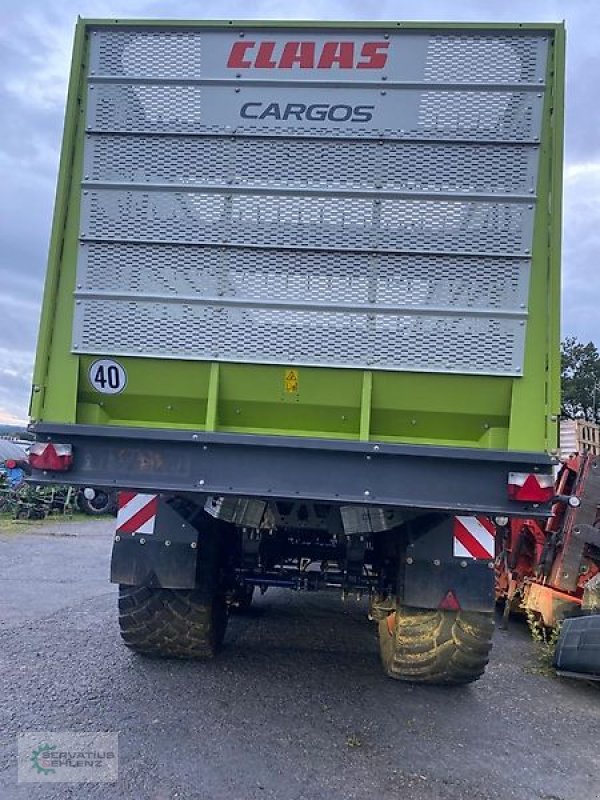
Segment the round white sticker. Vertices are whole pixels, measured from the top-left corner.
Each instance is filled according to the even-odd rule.
[[[88,375],[90,383],[96,391],[106,394],[117,394],[123,391],[127,384],[127,374],[124,368],[116,361],[109,359],[101,359],[96,361],[91,365]]]

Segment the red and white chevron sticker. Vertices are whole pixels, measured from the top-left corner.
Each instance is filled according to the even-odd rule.
[[[127,491],[120,491],[118,499],[117,532],[127,534],[141,534],[150,535],[154,533],[158,503],[158,495],[138,493]]]
[[[454,557],[488,560],[493,560],[495,555],[495,527],[489,518],[472,516],[458,516],[454,518],[453,543]]]

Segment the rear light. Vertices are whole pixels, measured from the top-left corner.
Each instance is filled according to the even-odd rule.
[[[446,594],[440,603],[438,607],[440,610],[457,611],[461,609],[458,599],[456,595],[453,590],[448,590]]]
[[[553,499],[555,491],[554,478],[553,474],[520,473],[510,472],[508,478],[508,495],[512,500],[528,502],[543,503],[549,502]]]
[[[58,472],[68,471],[72,467],[73,459],[72,446],[68,444],[60,444],[49,442],[47,443],[34,443],[29,450],[29,463],[32,468],[39,470]]]

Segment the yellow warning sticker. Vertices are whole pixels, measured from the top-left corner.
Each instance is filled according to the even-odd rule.
[[[299,391],[299,374],[297,370],[293,369],[286,369],[284,375],[284,388],[286,393],[291,394],[297,394]]]

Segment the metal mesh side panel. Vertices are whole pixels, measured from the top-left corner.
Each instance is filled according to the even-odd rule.
[[[103,32],[95,32],[91,34],[97,44],[93,72],[109,75],[126,75],[134,77],[141,77],[152,75],[175,78],[185,75],[200,75],[202,71],[202,45],[203,37],[192,31],[140,31],[114,30],[108,35]]]
[[[397,34],[404,50],[408,40],[417,52],[421,41],[427,56],[422,80],[434,82],[492,82],[521,83],[535,82],[544,77],[545,61],[544,34],[512,32],[499,35],[492,32],[453,33],[412,31]],[[127,75],[136,76],[177,77],[182,75],[201,77],[207,70],[207,65],[203,65],[201,57],[204,42],[215,38],[215,32],[201,31],[142,31],[116,30],[107,35],[102,31],[92,34],[98,43],[94,63],[94,73],[115,76]],[[355,38],[346,31],[339,36],[330,33],[328,38]],[[367,38],[378,39],[380,35],[375,31]],[[311,38],[311,32],[305,32],[304,37]],[[157,51],[161,53],[161,58],[156,57]],[[253,38],[260,38],[260,31]]]
[[[544,67],[543,36],[516,35],[499,37],[491,33],[486,35],[453,34],[449,35],[439,34],[433,37],[429,45],[424,75],[425,80],[436,81],[491,82],[496,83],[542,82],[544,76]]]
[[[119,352],[123,354],[139,354],[139,342],[144,341],[144,355],[174,358],[197,358],[199,343],[206,357],[227,361],[257,361],[263,363],[294,363],[348,367],[361,366],[384,369],[397,369],[400,363],[405,370],[507,374],[518,372],[521,367],[511,355],[519,351],[523,334],[523,324],[517,320],[449,319],[444,317],[399,315],[394,318],[377,314],[362,314],[280,309],[239,309],[126,301],[98,300],[93,305],[78,307],[76,323],[84,332],[76,349],[90,353]]]
[[[196,298],[219,297],[256,302],[263,300],[361,304],[381,307],[404,304],[419,307],[435,306],[450,308],[501,309],[518,312],[525,307],[529,282],[529,265],[527,259],[504,259],[371,253],[334,253],[232,249],[193,246],[90,243],[83,247],[80,276],[81,291],[162,295],[166,299],[179,297]]]
[[[363,42],[382,39],[382,32],[254,29],[240,74],[226,66],[233,43],[242,40],[240,29],[141,29],[121,27],[94,30],[91,43],[73,348],[76,352],[195,359],[503,375],[521,375],[527,314],[539,154],[548,45],[543,31],[454,30],[397,30],[390,34],[386,69],[260,69],[253,63],[259,41],[275,40],[275,63],[289,39],[313,38],[317,52],[327,38],[354,42],[359,55]]]
[[[315,136],[366,138],[389,136],[397,138],[454,139],[471,141],[499,140],[519,142],[538,141],[541,110],[541,96],[530,92],[480,92],[429,89],[403,91],[404,102],[399,102],[392,91],[381,106],[380,124],[363,128],[339,125],[325,125],[313,121],[296,128],[266,117],[269,135]],[[230,133],[240,121],[234,112],[238,99],[231,88],[191,85],[155,85],[91,84],[92,100],[87,130],[101,132],[138,132],[160,134],[177,133],[190,134],[213,133]],[[303,99],[315,95],[315,102],[326,105],[330,101],[332,89],[313,89],[301,95]],[[353,101],[351,90],[345,88],[335,90],[340,103],[350,107]],[[243,120],[243,129],[251,133],[265,131],[265,127]],[[366,103],[371,99],[369,90],[364,90],[358,101]],[[242,99],[251,100],[257,94],[245,88]],[[278,88],[280,101],[285,105],[288,93]],[[400,116],[397,124],[390,124],[396,116]],[[411,107],[417,108],[416,113],[407,113]],[[395,112],[404,110],[405,119]],[[220,104],[223,108],[222,113],[217,111]]]
[[[446,135],[486,135],[510,139],[517,141],[530,138],[535,132],[534,99],[531,95],[520,93],[483,92],[476,94],[464,92],[448,92],[432,91],[423,93],[423,98],[420,106],[418,131]]]
[[[535,190],[537,149],[523,145],[484,144],[477,146],[453,143],[443,146],[438,143],[382,142],[378,147],[364,141],[344,141],[237,137],[204,137],[89,135],[85,172],[93,180],[109,180],[126,182],[195,183],[313,187],[380,189],[392,188],[408,190],[530,194]]]
[[[196,192],[153,192],[113,190],[93,190],[83,198],[82,221],[86,237],[140,242],[157,241],[200,242],[262,246],[349,249],[443,249],[451,252],[488,251],[493,254],[524,255],[530,242],[533,222],[533,206],[521,204],[399,199],[382,201],[358,198],[225,195]]]

